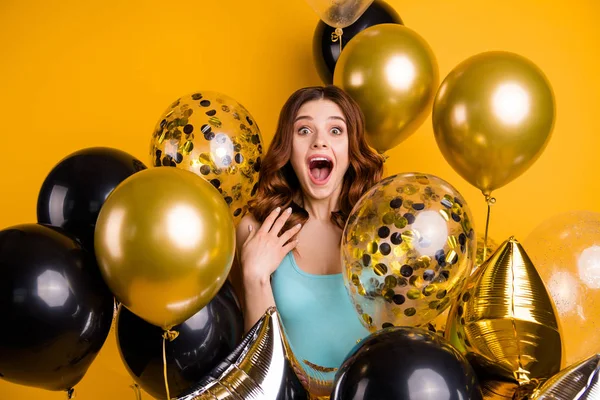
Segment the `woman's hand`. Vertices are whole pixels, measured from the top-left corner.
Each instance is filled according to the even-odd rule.
[[[245,282],[262,284],[269,282],[270,276],[277,268],[287,253],[296,247],[298,240],[289,240],[301,230],[301,223],[295,226],[279,235],[283,227],[291,214],[291,208],[289,208],[282,213],[279,207],[270,213],[259,229],[253,229],[251,224],[248,226],[249,234],[242,246],[240,257],[243,271],[243,278]]]

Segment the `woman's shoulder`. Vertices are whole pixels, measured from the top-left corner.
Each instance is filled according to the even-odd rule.
[[[251,213],[247,213],[240,221],[236,229],[236,235],[237,243],[242,244],[245,242],[250,232],[249,227],[252,226],[252,229],[256,230],[260,227],[260,223],[256,219]]]

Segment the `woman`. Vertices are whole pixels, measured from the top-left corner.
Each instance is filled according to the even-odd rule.
[[[242,219],[237,229],[238,254],[241,260],[244,295],[245,324],[247,330],[260,319],[268,307],[276,305],[291,346],[297,359],[303,362],[304,368],[319,373],[334,373],[356,342],[370,333],[361,324],[344,287],[340,254],[341,235],[350,212],[363,193],[382,178],[383,159],[369,148],[364,137],[364,120],[358,105],[340,89],[333,86],[301,88],[291,96],[282,109],[277,130],[269,149],[262,162],[256,198],[250,203],[249,214]]]

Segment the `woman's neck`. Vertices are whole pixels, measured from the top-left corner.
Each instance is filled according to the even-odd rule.
[[[331,217],[331,213],[339,209],[339,198],[341,190],[341,186],[333,192],[330,196],[324,199],[316,199],[303,195],[303,208],[309,213],[310,217],[320,221],[329,221]]]

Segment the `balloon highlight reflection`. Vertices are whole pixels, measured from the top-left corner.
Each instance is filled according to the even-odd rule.
[[[209,183],[191,172],[175,168],[161,167],[143,171],[124,181],[107,200],[100,213],[96,229],[95,249],[104,278],[119,301],[134,313],[154,325],[167,329],[188,319],[212,299],[224,283],[232,264],[235,245],[234,226],[228,207],[218,191]]]

